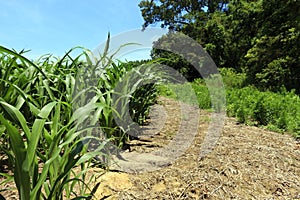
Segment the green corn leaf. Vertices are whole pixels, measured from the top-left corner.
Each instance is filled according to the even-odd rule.
[[[3,80],[9,81],[8,80],[11,74],[11,72],[14,66],[14,64],[17,58],[15,57],[13,57],[8,64],[8,66],[6,68],[5,72],[3,76]]]
[[[77,165],[84,163],[95,157],[104,154],[98,150],[100,150],[103,149],[106,143],[107,142],[102,142],[102,143],[97,149],[97,151],[90,152],[86,153],[82,156],[80,158],[77,162]]]
[[[19,95],[17,98],[16,106],[15,107],[19,110],[24,104],[26,102],[24,98]]]
[[[27,125],[26,120],[20,111],[13,106],[5,102],[0,100],[0,103],[9,114],[12,118],[19,122],[21,126],[27,137],[28,138],[30,138],[31,133],[30,130]]]
[[[5,52],[14,56],[20,59],[20,60],[25,62],[37,69],[42,75],[48,79],[48,78],[44,72],[35,64],[26,58],[24,57],[20,54],[6,48],[2,46],[0,46],[0,50],[1,52]]]
[[[68,172],[77,164],[77,162],[80,158],[79,154],[82,152],[84,144],[82,141],[78,141],[76,144],[75,148],[73,149],[69,155],[68,163],[67,164],[65,168],[63,174],[62,172],[62,176],[65,176],[67,173]]]
[[[84,106],[77,109],[74,113],[71,119],[72,123],[73,121],[77,121],[78,124],[82,123],[88,116],[89,118],[90,113],[94,110],[95,110],[96,106],[96,102],[98,99],[98,97],[96,96],[92,98],[89,103]]]
[[[39,167],[38,162],[39,162],[37,158],[35,156],[34,163],[34,167],[32,171],[32,184],[33,186],[37,184],[38,179],[39,175]]]
[[[40,109],[39,109],[34,105],[30,102],[28,102],[29,107],[31,112],[32,113],[36,116],[39,116],[37,115],[41,112]]]
[[[85,130],[78,131],[74,133],[72,132],[74,131],[69,132],[66,136],[66,137],[65,141],[61,144],[60,143],[59,148],[62,148],[67,145],[75,141],[76,138],[86,130],[84,129]],[[72,129],[75,130],[75,129],[76,128]]]
[[[53,91],[49,86],[49,80],[43,80],[43,83],[45,88],[48,93],[49,96],[52,101],[55,101],[55,97],[52,91]]]
[[[14,96],[12,95],[14,91],[14,88],[11,84],[7,90],[6,88],[5,95],[3,97],[4,100],[7,101],[14,99],[12,97]]]
[[[106,58],[108,53],[109,48],[110,44],[109,46],[110,42],[110,33],[109,31],[106,43],[103,54],[103,57]]]
[[[96,107],[97,109],[94,114],[91,122],[91,125],[94,125],[98,122],[102,112],[103,112],[103,109],[108,105],[101,103],[96,103]]]
[[[67,95],[71,96],[68,98],[72,97],[72,95],[74,91],[75,86],[75,82],[76,82],[74,77],[72,75],[68,74],[66,77],[66,89]],[[71,100],[70,98],[69,100]]]
[[[61,112],[61,102],[58,102],[58,104],[56,104],[55,111],[55,113],[52,119],[51,130],[51,140],[53,140],[53,138],[56,134],[57,136],[59,124]]]
[[[15,182],[19,192],[20,198],[22,200],[30,200],[30,185],[31,187],[29,172],[22,169],[22,165],[26,157],[26,153],[25,146],[23,139],[19,133],[17,128],[13,126],[0,114],[0,119],[1,123],[5,125],[10,138],[12,149],[15,155],[15,163],[14,176]]]
[[[67,163],[62,172],[57,178],[53,186],[48,198],[50,199],[54,197],[55,196],[53,196],[57,188],[59,181],[63,179],[70,171],[73,167],[75,167],[77,162],[80,158],[80,156],[79,155],[83,148],[83,143],[81,142],[77,142],[75,147],[70,153],[68,156]]]
[[[47,143],[47,146],[51,146],[49,145],[51,144],[53,140],[53,136],[49,133],[50,132],[46,130],[48,129],[44,129],[44,133],[43,136],[45,139]]]
[[[5,173],[0,173],[0,176],[2,176],[6,178],[4,180],[0,182],[0,185],[2,185],[10,182],[13,181],[14,177],[12,175]]]
[[[57,103],[58,102],[52,102],[43,107],[38,115],[38,117],[45,119],[48,118],[49,115],[53,108]]]
[[[0,123],[0,135],[2,135],[6,129],[5,125],[1,125]]]
[[[45,182],[48,176],[49,168],[52,163],[59,157],[60,151],[59,149],[55,149],[57,150],[51,154],[51,158],[45,163],[43,167],[42,172],[39,177],[39,179],[36,185],[35,186],[32,190],[30,194],[30,199],[37,199],[37,195],[40,190],[42,186]]]
[[[30,138],[28,142],[28,146],[26,159],[23,164],[23,167],[24,171],[29,171],[30,168],[33,164],[34,159],[36,155],[37,148],[38,142],[44,128],[44,125],[46,120],[44,119],[36,119],[33,125],[32,129],[32,133]]]

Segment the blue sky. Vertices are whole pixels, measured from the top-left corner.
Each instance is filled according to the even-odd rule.
[[[135,29],[140,29],[143,23],[143,19],[138,6],[139,0],[88,0],[86,1],[78,0],[0,0],[0,25],[1,29],[0,34],[0,45],[19,51],[23,49],[32,50],[24,55],[29,58],[34,59],[42,55],[50,53],[59,57],[63,56],[66,51],[76,46],[82,46],[91,50],[95,49],[99,44],[103,43],[106,39],[108,31],[113,36]]]

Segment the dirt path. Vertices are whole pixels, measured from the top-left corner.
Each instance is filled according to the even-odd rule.
[[[190,147],[185,153],[176,160],[156,171],[139,173],[110,172],[99,179],[101,185],[96,194],[96,199],[147,199],[300,199],[300,142],[296,140],[289,135],[284,135],[265,130],[255,127],[251,127],[237,123],[234,118],[226,118],[222,135],[213,151],[203,159],[198,160],[199,152],[210,121],[210,113],[201,110],[198,132]],[[128,154],[135,155],[158,150],[168,144],[172,139],[179,128],[180,116],[180,112],[178,104],[173,100],[162,98],[160,100],[163,105],[165,110],[163,115],[157,113],[161,108],[157,107],[152,116],[155,120],[154,130],[152,136],[140,141],[131,141],[131,150]],[[165,122],[163,126],[161,122]],[[162,126],[161,130],[157,132]]]

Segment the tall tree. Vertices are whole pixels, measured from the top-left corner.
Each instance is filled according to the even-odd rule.
[[[224,32],[222,32],[218,35],[214,35],[210,34],[210,31],[214,30],[214,32],[223,28],[220,24],[216,26],[212,23],[207,23],[212,17],[216,20],[221,19],[218,17],[213,17],[213,14],[217,12],[222,12],[226,10],[228,0],[183,0],[179,1],[171,0],[142,0],[139,4],[144,21],[143,27],[144,29],[151,24],[160,23],[162,28],[167,28],[171,31],[180,31],[197,41],[199,43],[204,47],[207,45],[207,51],[212,55],[213,59],[218,61],[222,60],[221,56],[222,52],[220,49],[222,45],[210,45],[214,41],[218,40],[219,43],[223,43]],[[200,76],[197,70],[193,69],[192,65],[180,57],[169,52],[153,49],[152,53],[152,57],[155,58],[159,57],[168,58],[164,64],[168,64],[181,72],[190,80],[191,80]]]
[[[231,67],[241,71],[246,71],[248,79],[248,83],[256,85],[264,89],[278,90],[282,85],[289,89],[296,88],[300,94],[300,14],[300,0],[287,0],[283,1],[271,0],[186,0],[177,1],[171,0],[142,0],[139,5],[141,9],[142,15],[145,21],[143,27],[145,28],[151,24],[160,23],[162,27],[166,27],[175,31],[180,31],[194,39],[204,47],[216,63],[218,67]],[[184,64],[181,60],[175,59],[174,55],[167,56],[168,54],[154,49],[152,53],[153,57],[173,57],[172,60]],[[191,67],[185,67],[184,72]],[[176,62],[172,64],[176,67]]]
[[[228,2],[228,0],[182,0],[178,1],[174,0],[142,0],[139,4],[144,21],[143,28],[147,27],[151,24],[157,23],[157,22],[161,23],[161,27],[165,27],[176,30],[181,30],[184,25],[188,25],[193,24],[197,21],[203,21],[203,22],[207,21],[207,15],[214,12],[219,10],[223,10],[225,6]]]
[[[285,86],[288,89],[295,89],[300,93],[300,14],[300,1],[296,0],[277,1],[275,0],[262,0],[262,9],[255,22],[259,28],[256,36],[252,38],[253,46],[248,52],[246,56],[247,62],[247,73],[249,82],[253,83],[263,88],[271,89],[277,91],[281,86]]]

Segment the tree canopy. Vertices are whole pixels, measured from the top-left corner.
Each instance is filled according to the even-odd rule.
[[[271,0],[221,0],[217,1],[213,0],[183,0],[179,1],[171,0],[142,0],[139,4],[144,21],[143,28],[147,28],[149,25],[159,23],[162,27],[167,28],[171,31],[175,31],[182,32],[200,43],[211,56],[218,67],[234,68],[238,71],[243,71],[247,73],[247,84],[254,84],[263,89],[277,90],[284,86],[288,89],[295,89],[300,93],[300,67],[299,61],[300,55],[299,51],[300,39],[300,0],[294,0],[279,1]],[[153,57],[161,57],[176,56],[167,53],[153,49],[152,54]],[[182,67],[182,60],[178,59],[173,59],[172,65],[176,67],[177,60]]]
[[[223,10],[228,2],[228,0],[219,1],[213,0],[202,0],[198,1],[192,0],[183,0],[179,1],[171,0],[142,0],[139,5],[141,9],[142,15],[145,21],[143,27],[145,28],[151,24],[159,22],[161,23],[161,27],[168,27],[169,29],[180,30],[186,26],[190,26],[190,25],[202,20],[206,17],[206,13],[213,13],[217,11]]]

